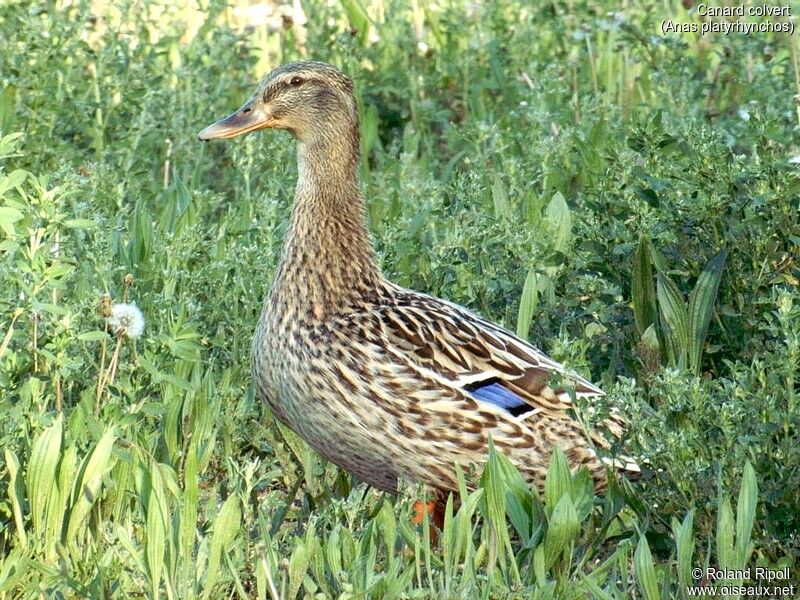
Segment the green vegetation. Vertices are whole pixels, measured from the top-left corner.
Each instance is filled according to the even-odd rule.
[[[409,598],[686,598],[694,568],[789,567],[789,585],[800,580],[800,281],[799,153],[800,46],[796,37],[777,34],[659,35],[661,20],[698,21],[675,0],[623,8],[611,0],[406,3],[400,0],[301,1],[307,15],[247,28],[241,13],[217,0],[191,3],[33,3],[13,1],[0,5],[0,442],[0,598]],[[505,325],[602,385],[608,393],[596,416],[617,405],[632,422],[625,450],[643,458],[650,471],[639,483],[622,482],[598,500],[581,472],[572,476],[556,453],[543,497],[527,488],[502,455],[494,455],[475,489],[464,487],[438,542],[410,522],[413,487],[394,499],[375,493],[320,459],[254,400],[248,373],[250,339],[276,263],[294,191],[294,145],[287,133],[255,135],[226,144],[199,144],[195,133],[239,105],[270,67],[304,55],[338,64],[356,80],[363,121],[363,175],[370,223],[385,271],[395,282],[464,304]],[[136,303],[147,321],[141,337],[113,336],[109,304]]]

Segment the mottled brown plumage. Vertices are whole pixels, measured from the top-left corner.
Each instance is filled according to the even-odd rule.
[[[609,446],[598,432],[587,432],[570,416],[573,406],[568,393],[550,384],[552,374],[567,380],[577,395],[596,396],[603,392],[510,333],[460,306],[394,285],[384,278],[378,266],[366,228],[359,179],[359,122],[350,80],[333,67],[316,61],[284,65],[267,76],[251,99],[238,111],[200,132],[200,139],[226,138],[263,128],[288,129],[296,139],[299,172],[292,217],[273,287],[265,302],[253,344],[253,376],[258,397],[268,403],[278,417],[327,458],[380,490],[395,491],[399,479],[421,482],[440,490],[456,490],[455,465],[483,464],[487,456],[489,436],[533,485],[542,486],[553,449],[561,446],[573,467],[587,466],[599,489],[605,487],[608,461],[598,457],[594,446]],[[481,397],[487,385],[515,403],[511,409]],[[636,470],[635,463],[613,464]],[[611,422],[613,433],[619,434],[619,424]]]

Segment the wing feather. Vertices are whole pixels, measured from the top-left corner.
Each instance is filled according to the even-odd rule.
[[[380,362],[385,372],[389,364],[393,365],[392,378],[376,373],[371,385],[381,385],[375,394],[408,400],[406,420],[420,419],[419,423],[404,423],[403,427],[412,429],[425,427],[427,411],[434,411],[440,422],[439,432],[458,437],[458,431],[491,431],[496,441],[513,448],[520,444],[555,444],[560,435],[572,440],[576,448],[581,447],[577,435],[590,438],[596,447],[607,448],[611,445],[598,430],[588,432],[574,416],[573,394],[589,398],[604,395],[600,389],[508,331],[455,304],[394,286],[387,298],[344,318],[340,332],[345,335],[350,327],[368,328],[380,339],[379,348],[386,358]],[[623,431],[621,418],[613,414],[606,424],[611,433],[618,437]],[[477,449],[480,445],[478,439],[460,438],[462,445],[465,439]],[[625,457],[615,457],[625,463],[636,464]],[[447,427],[440,427],[442,422],[451,422]],[[529,438],[535,430],[538,438]],[[593,456],[594,450],[586,449]]]
[[[398,288],[396,302],[376,307],[383,329],[383,334],[393,346],[412,348],[417,364],[447,380],[453,386],[464,389],[497,382],[510,392],[520,397],[529,405],[531,414],[543,412],[551,416],[564,417],[573,405],[568,388],[573,388],[575,394],[583,396],[598,396],[604,394],[601,390],[583,378],[566,370],[563,366],[517,336],[457,305],[422,294],[406,292]]]

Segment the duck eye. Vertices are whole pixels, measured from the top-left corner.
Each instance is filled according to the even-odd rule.
[[[294,76],[290,81],[290,85],[296,87],[300,86],[304,83],[304,79],[302,77],[298,76]]]

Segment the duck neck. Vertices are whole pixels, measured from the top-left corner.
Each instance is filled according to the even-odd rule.
[[[374,294],[382,279],[365,224],[364,202],[359,183],[359,141],[357,128],[347,136],[339,135],[322,136],[311,142],[298,141],[298,177],[293,211],[272,295],[317,319],[357,300]]]

